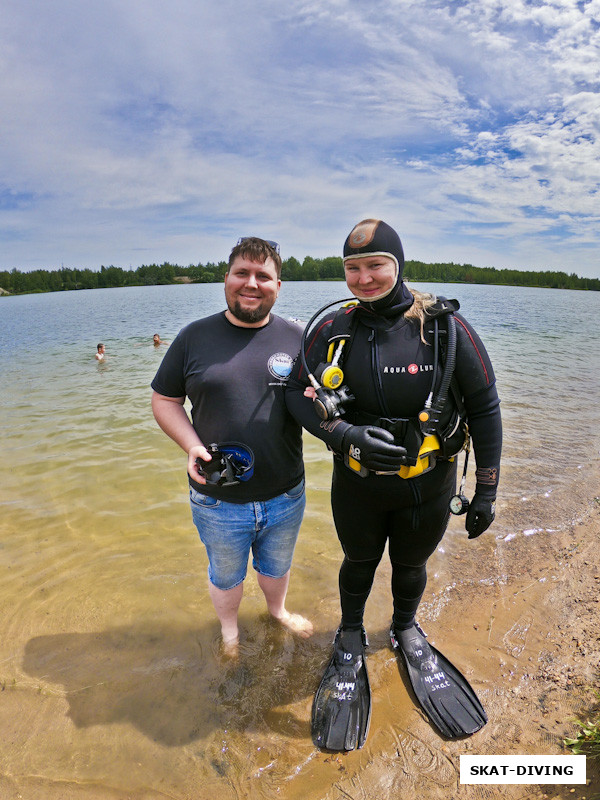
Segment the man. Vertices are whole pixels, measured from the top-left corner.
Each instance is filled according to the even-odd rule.
[[[270,614],[284,625],[305,638],[312,634],[312,623],[297,614],[290,614],[285,607],[292,557],[305,505],[301,428],[287,411],[282,394],[300,344],[301,328],[271,313],[280,288],[281,261],[278,244],[253,237],[241,239],[231,253],[225,281],[226,311],[198,320],[185,327],[171,344],[152,383],[154,415],[161,429],[187,453],[192,515],[209,558],[209,593],[221,625],[223,641],[228,651],[235,651],[238,641],[238,616],[249,553],[253,551],[253,565]],[[231,463],[220,459],[229,446],[211,456],[207,446],[228,444],[254,458],[251,470],[247,462],[232,481]],[[187,395],[192,403],[191,422],[183,406]]]

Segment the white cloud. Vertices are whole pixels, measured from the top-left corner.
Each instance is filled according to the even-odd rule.
[[[0,105],[0,232],[6,238],[0,268],[143,262],[169,260],[184,263],[221,259],[240,233],[257,232],[282,241],[285,252],[298,256],[335,254],[356,219],[379,214],[398,227],[407,244],[407,257],[511,266],[560,268],[598,277],[597,191],[600,178],[598,75],[600,60],[600,0],[465,0],[398,0],[359,5],[351,0],[260,2],[245,7],[234,1],[176,0],[167,6],[157,0],[90,1],[56,0],[51,6],[7,0],[0,26]]]

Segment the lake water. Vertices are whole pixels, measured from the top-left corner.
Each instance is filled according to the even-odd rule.
[[[206,559],[191,522],[187,496],[184,454],[158,430],[150,410],[150,382],[166,349],[152,346],[154,332],[170,342],[184,324],[224,308],[222,285],[179,285],[34,295],[0,298],[0,428],[2,433],[0,499],[0,689],[3,740],[0,797],[17,797],[19,790],[46,787],[23,797],[272,797],[285,782],[290,786],[314,753],[308,734],[310,702],[327,644],[338,619],[337,576],[340,554],[329,511],[330,456],[319,441],[306,437],[308,504],[292,575],[288,606],[313,618],[318,635],[302,643],[269,622],[255,580],[248,579],[241,615],[243,661],[230,664],[220,655],[218,629],[206,589]],[[477,546],[495,550],[498,567],[507,548],[526,548],[530,536],[546,537],[586,517],[599,495],[600,455],[598,396],[600,365],[600,293],[505,287],[421,284],[417,287],[460,300],[463,313],[480,334],[493,360],[502,404],[505,441],[496,523]],[[307,320],[320,305],[348,295],[342,282],[284,284],[275,311]],[[447,582],[446,557],[464,546],[463,520],[453,519],[431,572],[426,602],[443,595]],[[391,614],[387,587],[382,584],[367,610],[367,623],[384,629]],[[94,361],[97,341],[106,343],[107,363]],[[481,580],[498,580],[498,575],[481,574]]]

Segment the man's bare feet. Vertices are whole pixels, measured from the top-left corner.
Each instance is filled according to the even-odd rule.
[[[284,609],[283,615],[274,618],[292,632],[304,638],[309,638],[313,632],[313,626],[310,621],[299,614],[295,613],[291,613]]]
[[[222,642],[222,650],[224,655],[231,658],[236,658],[239,654],[239,637],[237,634],[234,636],[226,639],[223,635]]]

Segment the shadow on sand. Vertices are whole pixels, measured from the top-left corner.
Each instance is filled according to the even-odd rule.
[[[309,738],[310,702],[330,653],[331,633],[319,634],[308,640],[295,638],[267,617],[261,618],[241,646],[237,660],[221,655],[214,627],[192,629],[188,626],[156,623],[117,627],[97,633],[70,633],[36,637],[27,642],[22,667],[28,675],[46,683],[62,685],[69,705],[69,716],[77,727],[129,722],[152,740],[167,746],[182,746],[220,729],[261,732],[269,730],[289,738]]]

